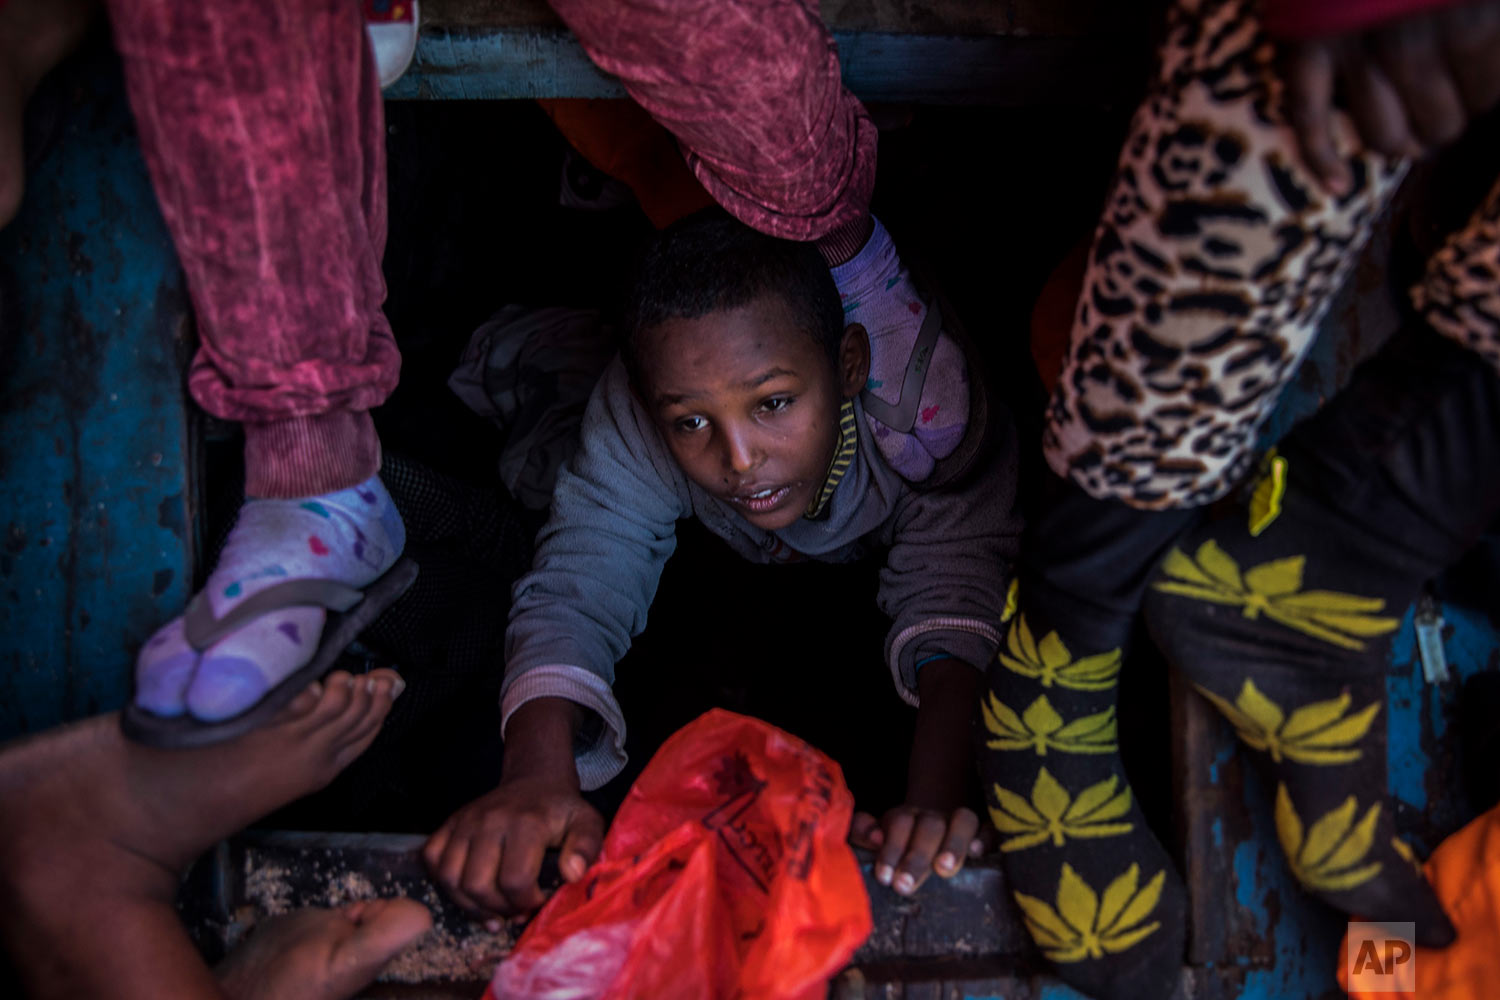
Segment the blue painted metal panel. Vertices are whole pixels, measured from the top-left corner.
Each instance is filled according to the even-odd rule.
[[[139,153],[117,68],[101,45],[63,68],[31,102],[29,138],[46,151],[31,164],[25,201],[20,216],[0,234],[0,294],[4,324],[0,342],[0,712],[0,739],[119,706],[127,696],[133,653],[159,624],[181,609],[190,589],[193,558],[189,417],[183,382],[188,330],[185,288]]]

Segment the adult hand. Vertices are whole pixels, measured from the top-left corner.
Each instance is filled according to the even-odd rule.
[[[875,877],[881,884],[891,886],[902,895],[911,895],[934,873],[947,878],[959,873],[967,857],[978,857],[985,846],[979,836],[979,819],[972,810],[961,806],[950,813],[907,804],[891,809],[878,821],[870,813],[856,812],[851,825],[850,840],[857,845],[876,850]]]
[[[560,784],[554,776],[524,775],[503,782],[493,791],[457,811],[429,838],[422,853],[435,878],[461,907],[486,916],[506,916],[535,911],[545,900],[537,879],[547,847],[560,847],[559,870],[566,881],[577,881],[598,856],[604,833],[604,818],[579,795],[576,785]]]
[[[1482,0],[1438,9],[1388,23],[1362,33],[1291,43],[1283,46],[1283,75],[1287,89],[1287,112],[1307,165],[1333,194],[1347,193],[1353,179],[1333,140],[1333,111],[1335,87],[1341,83],[1349,112],[1365,148],[1390,156],[1419,156],[1457,138],[1472,119],[1500,103],[1500,1]]]

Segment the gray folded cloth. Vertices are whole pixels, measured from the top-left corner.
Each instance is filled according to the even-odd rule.
[[[499,467],[501,481],[518,501],[530,509],[545,510],[549,506],[558,469],[578,447],[578,430],[589,395],[617,347],[612,330],[603,322],[600,311],[561,307],[536,308],[511,305],[500,310],[476,330],[448,384],[457,397],[477,413],[493,420],[505,436]]]

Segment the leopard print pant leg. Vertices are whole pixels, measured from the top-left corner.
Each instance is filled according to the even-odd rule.
[[[1500,182],[1497,182],[1483,205],[1478,209],[1465,228],[1454,234],[1429,261],[1423,279],[1412,290],[1413,304],[1433,328],[1479,354],[1493,367],[1500,372]]]
[[[1150,510],[1210,503],[1227,491],[1249,461],[1259,428],[1310,345],[1323,315],[1405,172],[1405,165],[1370,155],[1350,156],[1353,187],[1345,197],[1330,197],[1301,165],[1292,132],[1282,117],[1274,48],[1260,29],[1254,0],[1179,0],[1171,10],[1160,70],[1130,132],[1094,242],[1074,325],[1067,365],[1049,407],[1044,446],[1051,468],[1095,496]],[[1352,125],[1340,117],[1340,148],[1355,149]]]

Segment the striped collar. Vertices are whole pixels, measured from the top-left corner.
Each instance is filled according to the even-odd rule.
[[[834,491],[848,470],[858,449],[859,439],[856,430],[856,415],[853,400],[845,400],[842,405],[839,416],[839,436],[836,448],[822,488],[803,516],[813,521],[826,516],[828,503]]]

